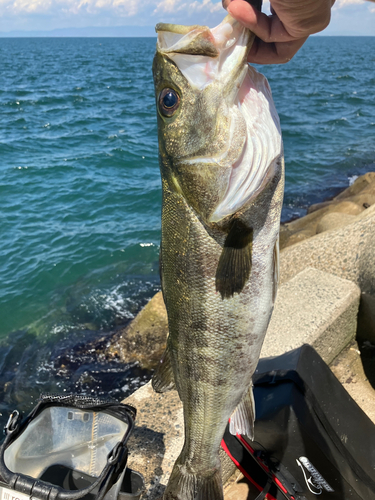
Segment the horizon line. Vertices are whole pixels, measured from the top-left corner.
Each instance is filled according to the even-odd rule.
[[[49,30],[30,30],[24,29],[5,31],[0,31],[0,38],[156,38],[155,25],[145,25],[141,26],[131,25],[122,25],[120,26],[96,26],[76,27],[56,28]],[[373,37],[375,35],[367,34],[348,33],[342,34],[335,32],[327,34],[323,32],[310,35],[314,37]]]

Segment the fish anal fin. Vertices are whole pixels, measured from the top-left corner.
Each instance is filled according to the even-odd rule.
[[[216,291],[220,293],[223,299],[232,297],[236,293],[240,293],[244,287],[250,275],[251,270],[252,258],[253,230],[237,219],[233,223],[226,238],[222,252],[220,256],[216,273]]]
[[[255,405],[253,394],[252,384],[245,396],[234,411],[230,419],[230,423],[229,430],[232,435],[238,434],[247,436],[253,440],[254,436]]]
[[[171,362],[170,352],[167,344],[167,347],[153,376],[152,381],[152,386],[156,393],[162,393],[176,388],[175,385],[174,377]]]

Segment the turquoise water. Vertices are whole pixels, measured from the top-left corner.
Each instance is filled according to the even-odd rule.
[[[93,355],[87,358],[84,347],[105,337],[129,320],[159,288],[158,269],[161,193],[157,153],[157,136],[151,67],[155,43],[153,38],[0,39],[0,218],[0,337],[4,340],[0,355],[0,382],[7,387],[0,395],[5,407],[13,401],[30,403],[30,387],[33,397],[42,390],[69,390],[72,379],[80,390],[104,391],[103,379],[109,371],[108,362]],[[353,176],[375,169],[375,37],[312,37],[288,65],[260,68],[269,79],[281,120],[284,139],[287,175],[283,220],[304,214],[308,204],[330,197],[348,185]],[[112,395],[122,396],[129,390],[128,367],[114,364],[110,369],[118,374],[117,389]],[[81,374],[101,372],[90,384]],[[71,371],[64,371],[69,357]]]

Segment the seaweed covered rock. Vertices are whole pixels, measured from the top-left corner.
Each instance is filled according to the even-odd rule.
[[[162,292],[158,292],[138,314],[132,322],[125,328],[115,333],[111,341],[108,349],[109,353],[126,362],[138,361],[141,367],[147,369],[154,369],[159,362],[166,345],[166,341],[168,333],[168,322],[167,315],[162,295]]]

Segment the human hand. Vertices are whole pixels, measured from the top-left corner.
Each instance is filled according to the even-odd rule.
[[[288,62],[301,47],[309,35],[321,31],[327,27],[330,21],[331,8],[335,0],[271,0],[271,15],[269,16],[257,10],[245,0],[222,0],[224,6],[230,15],[252,31],[257,37],[254,42],[248,57],[248,62],[262,64],[278,64]]]

